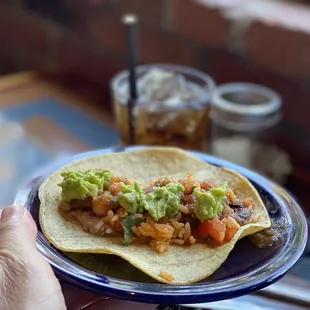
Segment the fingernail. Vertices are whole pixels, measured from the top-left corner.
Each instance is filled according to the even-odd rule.
[[[2,222],[14,216],[18,216],[24,214],[25,208],[22,206],[18,205],[14,205],[3,209],[1,215],[1,222]]]

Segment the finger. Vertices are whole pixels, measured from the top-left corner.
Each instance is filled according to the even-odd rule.
[[[35,224],[28,211],[23,207],[18,205],[16,206],[11,206],[2,210],[0,222],[0,255],[4,253],[15,255],[24,255],[30,250],[35,248],[36,233],[37,233]]]
[[[13,205],[11,206],[6,208],[2,210],[0,210],[0,226],[2,221],[3,222],[4,222],[12,220],[12,221],[17,220],[19,220],[20,216],[25,217],[26,217],[25,222],[22,222],[28,225],[31,229],[35,237],[37,234],[37,228],[35,223],[31,215],[27,209],[20,205]],[[4,213],[4,214],[2,218],[2,213]]]

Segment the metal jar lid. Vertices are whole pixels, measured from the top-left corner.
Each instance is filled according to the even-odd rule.
[[[264,86],[250,83],[241,83],[229,83],[220,85],[213,91],[210,113],[210,117],[213,122],[227,129],[242,131],[249,131],[258,130],[274,126],[281,120],[281,111],[282,101],[280,96],[273,90]]]

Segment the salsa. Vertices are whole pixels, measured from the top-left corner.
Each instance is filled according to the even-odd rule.
[[[260,248],[265,248],[277,245],[279,245],[283,244],[284,240],[283,236],[287,228],[287,225],[284,219],[280,219],[272,222],[272,223],[271,227],[263,230],[252,235],[248,236],[251,242],[255,247]]]

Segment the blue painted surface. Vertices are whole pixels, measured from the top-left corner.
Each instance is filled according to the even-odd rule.
[[[18,145],[13,145],[8,148],[0,148],[0,159],[2,163],[11,163],[13,170],[12,177],[9,179],[0,180],[0,207],[11,204],[18,190],[21,185],[35,169],[47,163],[51,158],[45,151],[39,148],[34,144],[31,141],[25,140],[18,142]]]
[[[64,129],[85,142],[93,148],[98,148],[110,146],[118,143],[118,133],[111,128],[97,121],[83,113],[66,105],[57,99],[51,98],[47,98],[30,102],[26,102],[22,105],[19,105],[5,108],[1,111],[5,116],[15,121],[23,121],[28,118],[35,116],[43,116],[48,118]]]
[[[69,133],[93,149],[96,149],[117,144],[119,140],[117,131],[94,119],[81,111],[68,106],[63,102],[57,99],[51,98],[43,98],[43,99],[25,102],[21,105],[8,106],[0,110],[0,114],[7,120],[19,123],[25,121],[29,118],[38,117],[40,116],[49,119],[61,129]],[[13,172],[9,179],[0,177],[0,208],[13,202],[13,200],[16,192],[24,180],[36,170],[43,165],[54,159],[45,149],[26,137],[27,138],[14,143],[8,143],[0,146],[0,163],[11,167]]]

